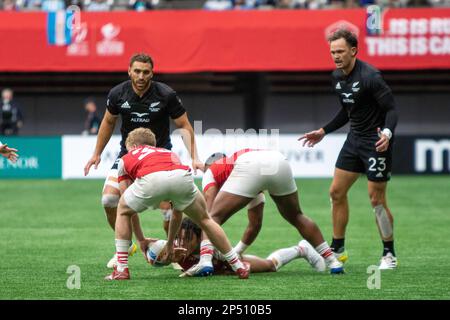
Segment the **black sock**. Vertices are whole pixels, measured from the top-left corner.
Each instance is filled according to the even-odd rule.
[[[339,239],[332,238],[332,243],[330,247],[334,253],[339,253],[340,249],[342,252],[344,249],[345,238]],[[341,249],[342,247],[342,251]]]
[[[394,242],[393,240],[391,241],[382,241],[383,243],[383,256],[385,256],[390,252],[394,257],[395,255],[394,246]]]

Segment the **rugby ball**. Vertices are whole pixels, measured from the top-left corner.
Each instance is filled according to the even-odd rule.
[[[167,241],[165,240],[157,240],[157,241],[151,244],[147,250],[147,257],[149,260],[151,265],[155,267],[161,267],[170,264],[170,262],[165,264],[162,263],[158,261],[158,258]]]

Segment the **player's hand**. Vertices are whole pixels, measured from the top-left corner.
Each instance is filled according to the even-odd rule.
[[[94,165],[94,168],[97,169],[99,164],[101,160],[101,156],[99,155],[93,155],[89,161],[87,163],[84,168],[84,175],[87,176],[92,165]]]
[[[147,256],[147,250],[151,244],[155,242],[160,239],[154,238],[145,238],[142,240],[138,240],[138,243],[141,250],[144,256],[145,260],[149,263],[150,263]]]
[[[376,143],[375,145],[376,147],[376,151],[379,152],[383,152],[387,150],[388,150],[389,144],[390,142],[388,137],[384,134],[382,132],[380,128],[378,128],[377,131],[380,138]]]
[[[205,168],[205,167],[204,163],[197,159],[194,159],[192,162],[192,166],[194,173],[195,176],[197,173],[197,169],[202,171],[203,173]]]
[[[304,140],[302,146],[304,146],[313,147],[313,146],[321,141],[325,135],[325,131],[321,128],[322,129],[312,131],[307,133],[306,133],[297,140],[299,141]]]
[[[4,144],[0,146],[0,154],[9,160],[14,163],[16,162],[18,157],[19,157],[17,153],[18,151],[17,149],[8,147],[7,144]]]
[[[186,258],[187,250],[186,248],[180,247],[175,247],[173,251],[172,261],[175,262],[179,262],[185,259]]]
[[[159,262],[160,262],[163,264],[167,264],[172,262],[173,261],[174,249],[173,244],[168,242],[167,242],[165,246],[162,250],[158,257]]]

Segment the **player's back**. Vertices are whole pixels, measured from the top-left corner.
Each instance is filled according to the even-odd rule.
[[[148,174],[161,171],[169,171],[178,169],[189,170],[189,167],[182,164],[178,156],[170,150],[148,146],[140,146],[133,149],[122,158],[124,170],[129,177],[134,180],[142,177]]]
[[[239,156],[245,153],[258,150],[254,149],[246,148],[238,151],[234,153],[230,156],[218,160],[211,165],[209,169],[210,169],[213,175],[214,179],[217,184],[219,190],[228,178],[232,171],[235,163]]]

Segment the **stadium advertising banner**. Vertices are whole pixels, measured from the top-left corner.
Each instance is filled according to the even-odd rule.
[[[247,148],[278,150],[287,158],[292,168],[294,176],[299,177],[331,177],[333,174],[335,161],[340,150],[345,140],[346,135],[340,134],[330,135],[319,144],[312,148],[302,147],[301,143],[297,140],[299,135],[289,134],[279,135],[270,134],[257,136],[252,134],[240,135],[229,134],[227,135],[204,135],[197,138],[200,159],[206,160],[212,153],[221,152],[230,155],[237,151]],[[191,161],[186,149],[179,136],[172,139],[174,145],[173,149],[180,157],[183,163],[190,163]]]
[[[199,10],[128,12],[84,12],[50,14],[43,12],[0,12],[0,37],[4,43],[14,43],[7,50],[0,50],[0,71],[125,71],[131,55],[144,49],[154,58],[156,71],[165,73],[215,71],[309,71],[332,70],[334,66],[330,56],[326,35],[343,26],[359,35],[359,57],[380,69],[409,70],[437,68],[450,68],[450,8],[420,8],[379,10],[375,5],[366,9],[336,10],[252,10],[207,11]]]
[[[92,136],[66,135],[62,137],[62,176],[64,179],[73,178],[84,178],[84,167],[92,155],[95,148],[97,137]],[[102,155],[100,164],[97,170],[93,167],[91,169],[87,178],[105,178],[108,172],[114,163],[120,152],[120,144],[121,137],[117,135],[118,136],[112,136]]]
[[[61,137],[45,137],[41,138],[27,137],[2,137],[0,140],[10,146],[19,150],[19,157],[16,163],[12,163],[4,157],[0,157],[0,178],[61,178],[61,168],[62,164],[61,157],[62,150],[61,145]]]
[[[209,134],[196,137],[200,158],[205,161],[212,153],[221,152],[230,155],[236,151],[249,147],[257,149],[267,149],[278,150],[286,156],[292,167],[295,177],[331,177],[333,173],[335,160],[345,139],[345,135],[331,135],[317,146],[313,148],[302,147],[297,135],[285,135],[279,136],[270,132],[266,135],[242,134]],[[63,179],[84,178],[83,167],[91,157],[95,146],[95,137],[73,136],[62,136],[63,156],[62,175]],[[87,178],[105,178],[119,152],[119,146],[120,136],[113,136],[102,155],[102,160],[97,170],[92,168]],[[191,164],[190,158],[180,136],[176,134],[172,136],[173,151],[178,154],[182,162],[186,164]],[[196,176],[202,177],[200,170]]]
[[[96,137],[90,136],[67,135],[60,137],[36,138],[11,138],[3,137],[1,141],[19,149],[20,158],[15,165],[0,156],[0,178],[61,178],[66,179],[79,178],[97,178],[104,179],[119,154],[120,149],[119,144],[121,137],[117,135],[113,136],[102,154],[102,160],[97,170],[92,167],[88,176],[84,177],[84,166],[90,158],[95,147]],[[346,134],[332,134],[328,136],[313,148],[302,147],[297,135],[291,134],[278,135],[277,132],[267,132],[267,134],[245,134],[232,132],[227,134],[206,134],[196,136],[200,159],[205,160],[213,153],[220,152],[230,155],[236,151],[247,148],[278,150],[285,155],[291,166],[295,177],[332,177],[336,160],[340,150],[346,138]],[[393,164],[393,174],[450,174],[450,136],[396,136],[395,141]],[[173,151],[178,154],[182,162],[186,164],[192,163],[179,134],[172,134]],[[203,176],[199,170],[197,177]]]
[[[396,138],[395,145],[395,151],[393,165],[393,172],[401,174],[443,174],[450,175],[450,136],[400,136]]]

